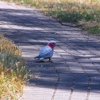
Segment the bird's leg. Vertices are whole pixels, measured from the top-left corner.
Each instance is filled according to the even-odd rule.
[[[51,57],[49,57],[49,62],[53,63],[51,59]]]

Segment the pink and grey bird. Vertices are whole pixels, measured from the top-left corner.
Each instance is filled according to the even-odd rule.
[[[35,60],[39,61],[43,61],[45,59],[49,59],[50,62],[52,62],[51,59],[53,55],[54,48],[56,44],[56,42],[52,40],[53,41],[49,41],[47,45],[41,49],[38,56],[34,58]]]

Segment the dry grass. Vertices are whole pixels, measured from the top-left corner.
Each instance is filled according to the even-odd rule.
[[[21,94],[23,90],[23,86],[27,77],[27,71],[25,63],[25,60],[22,58],[20,50],[9,40],[6,38],[0,35],[0,100],[17,100]]]

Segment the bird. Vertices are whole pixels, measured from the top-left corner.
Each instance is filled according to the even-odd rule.
[[[52,40],[48,42],[47,45],[42,48],[39,53],[38,56],[34,57],[35,60],[41,62],[45,59],[49,59],[49,62],[52,62],[51,59],[53,55],[54,49],[54,48],[56,45],[56,41]]]

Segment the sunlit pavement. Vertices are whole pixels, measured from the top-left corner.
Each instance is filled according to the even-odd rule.
[[[15,5],[14,3],[7,3],[0,1],[0,33],[9,38],[13,40],[16,45],[22,50],[23,57],[26,59],[28,68],[30,71],[30,79],[29,79],[27,84],[24,88],[24,92],[22,98],[21,96],[20,100],[100,100],[100,37],[91,35],[88,35],[84,32],[81,29],[72,27],[64,26],[60,25],[56,20],[52,19],[51,18],[44,15],[37,10],[36,9],[22,6]],[[55,51],[52,60],[55,63],[44,62],[46,63],[37,63],[34,61],[34,57],[37,56],[39,51],[49,40],[56,40],[57,44],[54,51]]]

